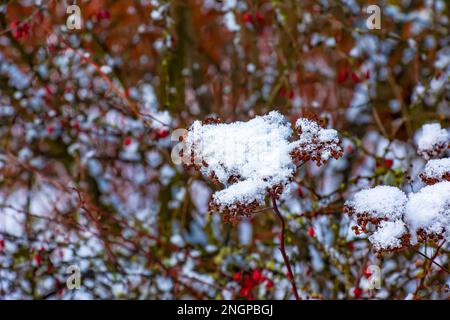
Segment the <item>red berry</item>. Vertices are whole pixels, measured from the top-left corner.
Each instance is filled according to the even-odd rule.
[[[393,160],[391,159],[384,159],[384,166],[388,168],[391,168],[393,164]]]
[[[3,239],[0,239],[0,252],[2,252],[5,246],[5,243]]]
[[[357,84],[361,82],[362,81],[358,75],[354,72],[352,72],[351,75],[353,82]]]
[[[338,75],[337,79],[338,83],[344,83],[348,76],[348,70],[346,69],[341,69],[338,74]]]
[[[99,21],[104,20],[108,20],[110,18],[110,14],[108,10],[102,10],[98,12],[96,16]]]
[[[314,237],[315,233],[315,231],[313,227],[310,227],[308,231],[308,234],[310,237]]]
[[[363,290],[361,288],[355,287],[353,291],[353,293],[356,299],[357,297],[357,299],[360,298],[363,293]]]
[[[246,12],[245,12],[242,17],[243,17],[243,21],[246,23],[251,23],[252,21],[252,17],[250,13]]]
[[[279,94],[281,97],[286,97],[286,93],[287,95],[286,90],[283,86],[281,89],[280,87]]]
[[[303,190],[302,189],[300,185],[297,190],[297,192],[299,196],[299,197],[303,198],[304,196]]]
[[[128,137],[124,139],[124,145],[127,146],[131,145],[132,141],[132,138],[130,137]]]
[[[347,248],[351,251],[354,251],[354,243],[352,242],[348,242],[347,244]]]
[[[274,286],[274,284],[272,280],[268,279],[266,284],[265,287],[267,289],[273,288]]]
[[[289,281],[290,280],[292,279],[290,272],[289,274],[289,270],[288,272],[287,270],[285,274]]]
[[[258,11],[255,15],[256,19],[258,22],[258,23],[263,24],[264,22],[264,16],[259,12]]]
[[[348,153],[352,153],[353,151],[353,146],[352,145],[348,145],[347,149]]]
[[[367,278],[370,278],[372,276],[372,272],[368,269],[370,268],[366,268],[364,272],[364,276]]]
[[[47,132],[50,134],[54,132],[54,127],[52,126],[48,126],[47,128]]]
[[[40,266],[41,264],[41,255],[38,253],[37,252],[34,256],[34,261],[37,266]]]
[[[248,288],[241,288],[240,291],[240,296],[243,297],[247,297],[249,295],[250,289]]]
[[[169,130],[165,129],[159,129],[156,134],[157,138],[157,139],[161,139],[167,137],[169,134],[170,133]]]
[[[233,276],[233,280],[236,281],[240,281],[241,277],[241,272],[236,272]]]
[[[261,278],[261,274],[259,270],[254,270],[252,274],[252,278],[255,282],[259,282],[260,278]]]
[[[294,98],[295,94],[293,90],[290,90],[289,93],[288,98],[292,100]]]

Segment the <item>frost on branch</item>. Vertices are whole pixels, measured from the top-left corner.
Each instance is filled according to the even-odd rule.
[[[420,156],[427,160],[433,158],[443,155],[449,146],[450,135],[446,129],[441,127],[440,123],[432,123],[423,125],[417,143],[418,149],[417,151]]]
[[[336,158],[343,154],[336,130],[325,130],[313,121],[303,119],[308,125],[308,129],[299,131],[299,140],[295,140],[293,131],[288,121],[278,111],[272,111],[268,115],[258,116],[247,122],[236,122],[227,124],[209,120],[204,122],[196,121],[191,125],[187,134],[183,139],[184,145],[181,154],[184,164],[188,167],[193,167],[215,182],[222,184],[225,188],[213,194],[210,203],[210,210],[217,210],[225,213],[226,218],[240,214],[248,215],[253,210],[264,202],[266,196],[271,195],[278,197],[292,178],[296,170],[296,165],[300,160],[305,161],[312,159],[319,164],[323,164],[332,156]]]
[[[441,159],[435,159],[429,160],[425,166],[424,171],[420,175],[420,177],[425,184],[431,185],[444,180],[450,181],[450,158],[445,158]]]
[[[412,235],[413,244],[416,240],[423,241],[429,239],[434,241],[450,237],[450,182],[446,181],[429,186],[424,187],[418,192],[409,196],[409,200],[407,204],[404,219],[407,224]]]
[[[450,239],[450,181],[444,181],[422,188],[418,193],[412,193],[407,196],[399,189],[394,187],[379,186],[372,189],[363,190],[355,194],[354,199],[346,202],[345,209],[351,216],[355,216],[356,223],[364,232],[368,233],[367,225],[371,223],[376,231],[368,238],[376,251],[394,251],[428,240],[437,241],[443,239]],[[354,230],[357,234],[360,232],[357,226]]]

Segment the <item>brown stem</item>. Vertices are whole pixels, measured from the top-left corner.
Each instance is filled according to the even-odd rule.
[[[294,276],[285,248],[285,237],[286,225],[284,219],[281,214],[278,208],[276,201],[276,197],[272,196],[273,209],[276,214],[278,217],[281,223],[280,249],[279,248],[284,260],[288,273],[290,282],[291,282],[292,290],[296,299],[297,300],[301,300],[301,297],[299,296],[295,282]]]

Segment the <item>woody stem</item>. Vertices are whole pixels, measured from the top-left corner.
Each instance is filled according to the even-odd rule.
[[[276,201],[276,197],[272,196],[273,209],[279,219],[281,224],[280,247],[280,251],[284,260],[284,262],[286,266],[289,279],[291,284],[292,290],[296,299],[297,300],[301,300],[301,298],[298,293],[297,287],[295,281],[293,272],[285,249],[285,239],[286,225],[285,221],[278,208]]]

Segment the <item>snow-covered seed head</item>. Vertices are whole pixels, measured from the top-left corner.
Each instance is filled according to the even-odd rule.
[[[430,124],[426,124],[422,126],[417,142],[418,147],[417,151],[419,155],[428,160],[429,159],[439,157],[443,155],[449,147],[450,139],[450,135],[446,129],[441,127],[440,123],[432,123]]]
[[[377,186],[377,187],[360,191],[355,194],[353,200],[347,201],[345,204],[344,209],[347,214],[355,218],[356,222],[360,229],[354,228],[355,232],[359,233],[359,231],[368,232],[367,225],[370,223],[377,226],[383,221],[394,221],[401,218],[404,212],[407,199],[405,193],[396,187],[388,186]]]
[[[305,118],[301,118],[296,121],[295,127],[300,139],[294,142],[295,147],[292,149],[291,155],[296,162],[305,162],[311,160],[315,162],[319,166],[326,163],[331,158],[337,159],[343,155],[343,149],[336,130],[332,129],[325,129],[320,126],[318,122]]]
[[[294,132],[286,118],[277,111],[273,111],[263,116],[258,116],[246,122],[222,123],[217,118],[209,118],[202,122],[196,121],[192,124],[187,133],[182,139],[184,145],[180,153],[185,167],[197,170],[214,182],[225,187],[212,195],[209,206],[210,210],[221,211],[229,221],[231,216],[238,215],[248,215],[258,207],[264,203],[267,196],[278,198],[292,179],[296,171],[298,161],[307,161],[312,159],[319,165],[323,164],[331,157],[337,158],[343,153],[336,130],[327,130],[322,128],[314,121],[303,119],[310,122],[314,132],[308,131],[298,132],[299,140],[295,140]],[[301,152],[301,156],[296,156],[297,152]]]
[[[419,175],[423,182],[429,185],[432,185],[439,182],[444,181],[450,181],[450,158],[444,158],[442,159],[435,159],[429,160],[425,166],[424,171]]]
[[[450,181],[444,181],[423,188],[417,193],[410,194],[405,213],[404,218],[413,237],[412,242],[431,240],[438,241],[445,238],[450,239]]]
[[[410,239],[411,237],[407,228],[405,224],[402,220],[398,220],[394,221],[382,221],[379,226],[377,230],[369,237],[369,240],[372,244],[375,251],[380,254],[383,252],[395,252],[407,247],[410,245]]]

